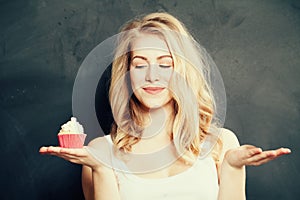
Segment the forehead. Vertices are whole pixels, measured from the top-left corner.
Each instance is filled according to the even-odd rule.
[[[170,54],[169,49],[166,42],[158,36],[149,34],[142,34],[131,42],[131,50],[134,54],[135,51],[136,53],[141,52],[150,51],[154,51],[158,53],[166,53]]]

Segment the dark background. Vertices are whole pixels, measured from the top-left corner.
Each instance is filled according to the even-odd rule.
[[[268,149],[284,146],[292,148],[293,153],[262,166],[247,168],[247,200],[285,200],[300,199],[300,161],[299,157],[300,127],[300,1],[294,0],[191,0],[185,1],[131,0],[88,0],[84,1],[78,0],[0,0],[0,107],[1,137],[0,141],[1,163],[1,187],[0,199],[83,199],[81,187],[81,167],[55,157],[39,155],[38,150],[42,145],[57,145],[56,135],[61,126],[72,114],[72,89],[76,74],[83,60],[95,46],[110,36],[115,35],[122,24],[136,15],[161,10],[169,12],[183,21],[195,37],[212,55],[223,77],[227,92],[228,107],[225,126],[234,131],[242,144],[249,143]]]

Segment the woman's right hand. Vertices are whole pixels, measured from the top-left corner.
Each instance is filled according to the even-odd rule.
[[[287,148],[279,148],[279,149],[263,151],[262,149],[252,145],[243,145],[237,148],[228,150],[225,155],[224,161],[225,161],[232,167],[237,168],[241,168],[244,166],[258,166],[268,162],[277,158],[283,155],[285,155],[291,153],[291,150]]]
[[[62,158],[73,163],[79,164],[87,166],[91,168],[95,171],[102,169],[104,165],[92,156],[88,151],[86,145],[82,148],[66,148],[50,146],[48,147],[41,147],[39,151],[41,154],[45,154],[52,155]]]

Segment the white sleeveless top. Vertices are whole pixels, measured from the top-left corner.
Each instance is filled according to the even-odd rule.
[[[114,170],[118,183],[121,200],[216,200],[217,198],[219,186],[218,185],[218,179],[216,167],[215,163],[211,156],[207,156],[207,157],[199,159],[188,169],[176,175],[165,178],[153,179],[142,178],[132,173],[120,171],[121,170]],[[113,163],[122,162],[121,160],[114,156],[114,154],[111,154]],[[111,145],[112,143],[110,136],[105,136]]]

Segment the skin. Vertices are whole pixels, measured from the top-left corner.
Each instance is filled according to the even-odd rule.
[[[150,35],[143,35],[134,41],[132,47],[130,70],[131,85],[133,89],[134,93],[137,98],[142,104],[146,110],[158,108],[163,107],[170,102],[172,97],[168,88],[168,84],[171,78],[173,71],[173,62],[172,57],[165,42],[157,37]],[[143,38],[147,38],[146,40]]]
[[[147,128],[144,132],[143,138],[148,138],[158,134],[162,135],[169,134],[170,136],[170,131],[166,130],[171,128],[168,119],[172,119],[173,111],[173,102],[171,101],[172,97],[168,87],[173,71],[173,59],[165,42],[156,36],[143,34],[132,43],[130,70],[130,79],[134,94],[141,103],[142,107],[145,112],[141,113],[145,119]],[[169,125],[169,128],[165,127]]]
[[[162,117],[169,120],[173,113],[173,106],[170,92],[167,88],[173,71],[173,62],[166,43],[158,37],[150,35],[143,35],[143,39],[139,38],[133,42],[130,69],[130,75],[132,87],[135,95],[142,104],[145,111],[145,117],[151,115],[151,121],[150,125],[146,127],[145,133],[148,137],[144,138],[139,142],[133,146],[133,153],[146,153],[160,148],[170,142],[170,132],[172,125],[168,120],[161,126]],[[264,151],[260,148],[252,145],[244,145],[240,146],[236,136],[229,130],[223,128],[222,135],[223,147],[218,168],[219,178],[219,200],[245,199],[245,166],[258,166],[291,152],[289,148],[282,148]],[[113,170],[98,161],[87,151],[86,147],[79,149],[71,149],[51,146],[49,147],[41,147],[39,151],[42,154],[57,156],[74,163],[83,165],[82,176],[83,190],[87,200],[94,199],[104,200],[108,197],[112,200],[119,200],[118,189],[117,182]],[[166,177],[180,173],[190,167],[178,161],[171,165],[159,171],[143,175],[146,178],[159,178]],[[88,145],[92,147],[99,141],[105,139],[102,137],[94,140]],[[156,125],[161,125],[159,131]],[[151,135],[153,132],[157,133]]]

